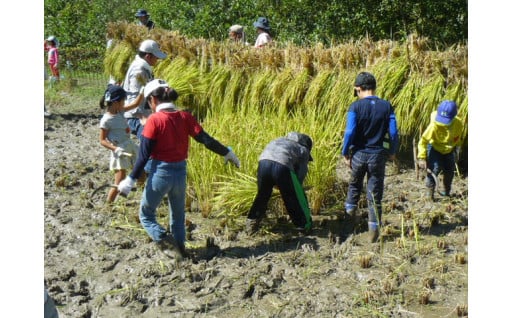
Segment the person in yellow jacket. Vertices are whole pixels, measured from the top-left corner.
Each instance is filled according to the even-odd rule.
[[[422,169],[430,169],[430,173],[428,173],[426,178],[427,194],[430,199],[434,199],[435,178],[443,171],[443,181],[444,191],[439,192],[443,196],[450,196],[452,182],[456,168],[456,154],[462,143],[462,138],[463,124],[460,118],[456,117],[458,111],[455,101],[445,100],[440,103],[437,110],[432,113],[429,125],[422,135],[418,145],[418,166]]]

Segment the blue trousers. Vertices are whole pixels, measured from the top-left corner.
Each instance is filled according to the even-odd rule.
[[[351,210],[356,208],[362,192],[364,179],[367,177],[366,195],[369,209],[368,218],[368,223],[380,224],[382,212],[382,207],[381,203],[383,195],[384,185],[385,169],[388,156],[387,152],[375,153],[367,153],[362,151],[358,151],[352,156],[351,169],[351,176],[348,187],[348,191],[345,206],[346,210]]]
[[[186,187],[186,161],[171,163],[150,159],[146,165],[145,169],[148,174],[140,206],[139,217],[142,225],[151,238],[157,242],[161,240],[166,232],[166,228],[162,227],[157,221],[156,216],[156,210],[166,194],[168,199],[170,231],[178,244],[184,244],[186,235],[185,230],[185,209]]]
[[[140,141],[143,128],[144,126],[140,123],[140,119],[138,118],[127,118],[127,123],[129,127],[132,134],[137,136],[137,137]]]

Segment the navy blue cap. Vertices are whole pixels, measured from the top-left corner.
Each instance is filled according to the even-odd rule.
[[[125,99],[127,95],[125,91],[122,87],[117,85],[109,84],[106,91],[105,92],[105,102],[113,102]]]

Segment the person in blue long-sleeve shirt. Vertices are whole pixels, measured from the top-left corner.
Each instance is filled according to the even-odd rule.
[[[346,164],[350,167],[351,173],[345,205],[346,212],[353,220],[356,216],[358,203],[363,187],[364,178],[367,177],[368,224],[369,238],[370,242],[376,242],[379,236],[379,228],[381,223],[382,209],[381,203],[384,189],[385,168],[387,160],[394,160],[398,147],[399,140],[397,124],[394,111],[390,102],[375,96],[376,80],[372,73],[362,72],[357,75],[354,86],[354,96],[359,98],[350,105],[347,116],[347,121],[341,154],[345,159]]]

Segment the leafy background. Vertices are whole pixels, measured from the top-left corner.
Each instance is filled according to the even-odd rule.
[[[385,39],[402,40],[412,33],[428,38],[440,47],[468,41],[468,0],[446,0],[441,3],[435,0],[414,0],[410,1],[374,0],[361,1],[349,0],[341,1],[319,0],[258,0],[254,1],[226,0],[147,1],[133,0],[120,1],[96,0],[90,1],[44,0],[44,36],[55,35],[60,41],[61,49],[88,49],[89,55],[91,50],[104,51],[106,40],[106,27],[109,22],[121,21],[136,22],[134,15],[138,8],[145,8],[150,14],[157,27],[178,31],[186,37],[222,40],[227,38],[227,30],[231,24],[244,24],[248,42],[254,42],[256,33],[252,24],[260,16],[266,16],[269,20],[272,28],[271,33],[277,41],[307,46],[315,43],[332,44],[365,37],[375,41]],[[83,63],[85,68],[91,62]],[[90,59],[90,56],[85,56],[84,60]]]

